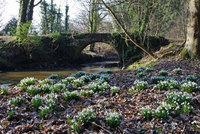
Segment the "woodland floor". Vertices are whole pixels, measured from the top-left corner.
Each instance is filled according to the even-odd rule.
[[[145,74],[146,79],[148,83],[148,88],[140,91],[136,90],[134,94],[130,94],[129,90],[134,84],[134,80],[141,80],[144,78],[138,77],[138,72],[135,70],[126,70],[109,74],[110,79],[108,83],[111,87],[114,86],[120,87],[119,93],[115,94],[111,93],[110,88],[106,89],[104,94],[102,95],[97,92],[91,97],[85,97],[81,96],[80,99],[76,100],[67,101],[62,98],[63,92],[55,93],[58,97],[55,102],[57,107],[55,108],[53,112],[49,113],[43,119],[40,115],[40,111],[31,106],[31,98],[35,95],[29,95],[26,91],[21,89],[21,87],[17,86],[9,88],[9,92],[7,94],[0,97],[0,133],[45,133],[49,132],[56,133],[78,133],[73,130],[69,120],[69,118],[73,118],[84,108],[90,107],[94,109],[97,119],[96,121],[88,125],[83,125],[80,129],[79,133],[124,133],[128,134],[151,133],[185,133],[189,134],[191,133],[196,134],[200,133],[200,102],[199,98],[200,94],[200,90],[191,93],[193,96],[193,111],[188,114],[181,113],[179,116],[173,116],[169,115],[167,119],[157,118],[146,119],[141,113],[141,108],[149,105],[150,107],[155,109],[159,106],[159,102],[167,100],[166,95],[172,91],[181,91],[176,89],[168,90],[161,90],[155,89],[155,84],[151,83],[150,78],[153,76],[159,76],[159,71],[164,70],[168,72],[168,77],[173,78],[177,81],[180,82],[186,79],[190,75],[198,76],[197,84],[200,85],[200,62],[195,60],[185,60],[178,56],[162,59],[152,67],[156,70]],[[121,121],[119,126],[115,127],[111,127],[106,123],[105,116],[105,112],[110,110],[121,113],[120,118]],[[20,95],[22,96],[22,104],[14,106],[9,104],[10,98]],[[15,112],[11,118],[8,114],[9,109],[15,106]],[[77,88],[72,85],[72,89],[77,91],[84,90],[85,85]],[[174,74],[173,71],[176,68],[181,68],[182,72],[179,74]],[[41,91],[39,95],[45,95]],[[59,83],[60,79],[55,81]],[[38,82],[34,85],[37,86]]]

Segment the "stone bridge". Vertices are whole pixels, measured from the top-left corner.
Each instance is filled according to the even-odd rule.
[[[73,60],[75,61],[79,60],[79,59],[84,48],[93,43],[100,42],[105,43],[112,46],[117,52],[119,57],[119,58],[121,62],[124,57],[125,61],[130,60],[130,58],[132,58],[131,60],[136,60],[140,58],[141,58],[142,54],[141,55],[141,50],[137,48],[129,41],[125,39],[125,35],[124,34],[114,33],[116,34],[106,33],[84,33],[82,34],[78,34],[72,35],[74,34],[69,34],[63,35],[65,39],[66,37],[69,41],[68,45],[70,53],[73,55]],[[163,46],[168,44],[169,43],[168,40],[165,39],[161,37],[162,38],[152,37],[148,37],[146,42],[148,42],[148,46],[152,51],[154,48],[158,48],[159,50],[158,46]],[[134,35],[132,36],[137,42],[137,37],[134,37]]]
[[[105,43],[112,46],[117,52],[119,56],[119,59],[121,55],[120,50],[120,48],[115,45],[114,40],[112,37],[113,36],[109,33],[85,33],[87,34],[73,35],[75,36],[71,35],[67,35],[69,39],[69,36],[71,36],[70,39],[70,46],[74,47],[75,51],[74,49],[74,60],[78,60],[80,58],[81,54],[81,53],[85,47],[86,48],[89,45],[93,43],[102,42],[100,43]]]

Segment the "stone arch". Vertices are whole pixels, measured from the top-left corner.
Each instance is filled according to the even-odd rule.
[[[104,43],[113,47],[116,51],[119,58],[120,59],[121,59],[120,56],[121,55],[119,51],[115,46],[112,41],[113,40],[108,40],[104,41],[106,40],[98,41],[91,40],[87,42],[85,42],[78,47],[75,52],[74,59],[74,60],[78,60],[80,57],[83,50],[89,45],[93,43]]]

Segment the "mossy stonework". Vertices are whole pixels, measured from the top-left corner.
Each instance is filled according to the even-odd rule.
[[[20,45],[19,46],[13,41],[6,44],[2,44],[0,48],[1,49],[0,54],[0,70],[11,69],[9,70],[16,69],[17,66],[19,69],[37,67],[41,68],[52,67],[60,67],[69,66],[73,63],[79,63],[82,59],[82,53],[83,49],[89,45],[96,42],[100,42],[105,43],[112,46],[117,52],[121,63],[123,61],[127,64],[131,63],[142,58],[143,52],[126,39],[124,34],[114,33],[116,34],[104,33],[98,33],[92,34],[88,33],[84,34],[60,34],[56,33],[48,36],[36,36],[30,37],[30,41],[28,44]],[[150,46],[151,50],[155,50],[160,48],[160,46],[168,45],[169,41],[163,38],[148,37],[148,42],[150,42],[149,46]],[[138,37],[133,38],[137,41]],[[13,63],[11,64],[5,64],[7,63]]]

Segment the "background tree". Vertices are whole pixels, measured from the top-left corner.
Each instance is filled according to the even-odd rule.
[[[17,20],[16,18],[12,18],[5,26],[3,30],[4,33],[6,34],[15,35],[16,34]]]
[[[56,4],[54,4],[53,0],[49,3],[48,3],[44,0],[42,3],[40,9],[41,7],[41,15],[42,17],[41,22],[41,26],[42,34],[48,34],[56,32],[65,32],[65,28],[66,24],[65,25],[65,27],[62,22],[63,22],[62,19],[63,14],[61,12],[61,7],[57,8]],[[67,23],[68,23],[68,19],[67,22],[66,21],[66,17],[64,23]]]
[[[35,0],[21,0],[19,1],[20,3],[19,16],[18,20],[17,31],[17,35],[26,37],[28,35],[28,31],[31,25],[33,18],[34,7],[38,5],[42,2],[42,0],[38,1],[35,5]],[[24,27],[23,29],[22,31],[22,27]]]
[[[65,11],[65,32],[68,32],[69,28],[69,14],[68,16],[69,7],[67,3],[66,2]]]
[[[191,58],[200,58],[200,0],[190,0],[188,8],[187,26],[187,38],[185,46],[185,49],[183,50],[184,54],[188,55]]]

